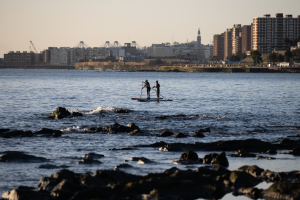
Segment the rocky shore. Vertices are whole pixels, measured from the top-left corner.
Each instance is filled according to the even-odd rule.
[[[238,157],[242,159],[249,157],[260,159],[273,160],[275,155],[284,153],[300,157],[300,135],[296,135],[274,142],[268,142],[257,139],[231,140],[202,143],[203,142],[185,143],[181,142],[171,143],[162,141],[153,143],[117,148],[107,149],[107,151],[130,151],[138,148],[142,149],[153,148],[159,153],[167,157],[167,152],[178,152],[182,155],[172,162],[173,167],[161,172],[144,175],[131,174],[122,170],[126,169],[135,168],[134,164],[154,167],[160,163],[145,157],[134,157],[119,164],[112,169],[102,170],[96,170],[93,174],[88,171],[84,174],[72,172],[67,165],[53,165],[49,159],[32,155],[21,151],[9,151],[1,152],[0,163],[15,162],[22,166],[28,163],[40,163],[39,168],[48,169],[57,169],[57,172],[48,177],[41,177],[35,188],[23,185],[2,194],[2,199],[17,200],[34,200],[67,199],[71,200],[84,199],[88,200],[107,199],[193,199],[201,198],[206,199],[220,199],[230,193],[236,196],[242,195],[252,199],[300,199],[300,171],[276,172],[261,168],[255,165],[245,165],[233,170],[229,170],[230,163],[227,157]],[[85,128],[81,133],[88,134],[125,134],[131,136],[150,135],[132,122],[127,125],[115,123],[109,125]],[[37,131],[0,129],[0,136],[2,140],[13,138],[45,137],[50,138],[54,137],[59,140],[65,133],[60,130],[42,128]],[[192,135],[179,132],[163,131],[159,134],[150,136],[158,138],[166,138],[170,137],[179,139],[188,137],[203,138],[211,132],[211,127],[196,129]],[[94,152],[90,152],[81,156],[75,165],[102,165],[105,155]],[[66,118],[80,118],[84,114],[77,112],[72,112],[59,106],[48,118],[59,120]],[[258,184],[263,182],[273,183],[268,189],[256,188]],[[115,113],[131,113],[129,109],[116,109]],[[204,157],[199,157],[196,151],[208,152]],[[159,116],[157,120],[164,120],[175,116]],[[187,170],[176,168],[182,165],[186,166]],[[198,166],[195,170],[188,169],[189,166]],[[187,117],[182,114],[175,117]],[[228,152],[236,152],[232,154]]]

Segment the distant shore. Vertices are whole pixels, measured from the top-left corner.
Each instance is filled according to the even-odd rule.
[[[211,72],[234,73],[300,73],[300,67],[259,67],[255,66],[239,67],[230,67],[208,66],[151,66],[147,65],[143,66],[134,66],[130,65],[118,66],[92,66],[88,65],[62,66],[23,66],[0,66],[0,69],[56,69],[79,70],[109,70],[128,71],[147,72],[145,71],[158,72]]]

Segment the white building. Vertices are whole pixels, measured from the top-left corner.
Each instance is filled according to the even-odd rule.
[[[147,48],[147,52],[149,57],[172,57],[173,55],[173,51],[171,47],[170,46],[166,46],[163,42],[162,44],[152,44],[152,46]]]

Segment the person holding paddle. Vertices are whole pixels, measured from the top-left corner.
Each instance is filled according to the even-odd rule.
[[[146,87],[147,89],[147,98],[150,99],[150,91],[151,89],[150,84],[147,79],[146,81],[145,79],[145,84],[143,88],[142,86],[142,89]]]
[[[159,85],[158,81],[156,81],[156,84],[153,88],[155,87],[156,89],[157,100],[159,101],[160,91],[160,83]]]

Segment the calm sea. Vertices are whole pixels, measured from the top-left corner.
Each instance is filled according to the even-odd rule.
[[[60,165],[68,165],[70,170],[80,173],[93,172],[98,169],[111,169],[134,156],[143,156],[155,161],[156,165],[139,165],[135,163],[129,163],[135,167],[125,171],[134,174],[146,174],[150,172],[161,172],[166,169],[173,167],[172,160],[178,159],[182,152],[162,152],[155,148],[143,148],[126,151],[107,151],[111,148],[119,148],[141,144],[150,144],[158,141],[187,143],[254,138],[271,142],[276,142],[290,135],[300,134],[300,74],[266,73],[196,73],[130,72],[83,70],[34,70],[0,69],[0,128],[37,131],[41,128],[49,128],[62,130],[66,133],[60,138],[50,138],[40,137],[0,139],[0,153],[9,150],[17,150],[33,155],[45,157],[51,160],[49,164]],[[37,167],[42,163],[0,163],[0,193],[15,188],[20,185],[36,186],[41,176],[49,176],[60,169],[41,169]],[[254,158],[228,158],[230,165],[228,169],[232,170],[246,164],[251,165],[255,164],[263,168],[275,171],[282,171],[299,170],[299,158],[279,153],[276,160],[258,160]],[[129,136],[125,134],[110,135],[104,134],[83,134],[82,130],[87,127],[110,125],[116,122],[123,125],[134,123],[146,132],[149,136]],[[173,101],[149,102],[139,102],[129,99],[133,97],[146,97],[146,90],[141,90],[142,82],[148,79],[152,87],[157,79],[160,83],[162,96]],[[190,137],[182,139],[170,138],[158,138],[154,135],[168,129],[174,133],[181,132],[190,135],[200,127],[206,128],[211,127],[211,133],[207,133],[205,138],[196,138]],[[49,119],[49,115],[58,107],[64,107],[70,110],[82,112],[85,116],[58,120]],[[100,153],[105,155],[100,165],[76,165],[82,155],[90,152]],[[119,114],[114,112],[114,108],[125,108],[134,111],[127,114]],[[212,152],[197,152],[200,157]],[[159,119],[161,115],[170,116],[164,120]],[[151,96],[156,97],[155,93],[152,89]],[[192,170],[200,166],[192,165]],[[184,169],[186,166],[175,166]]]

